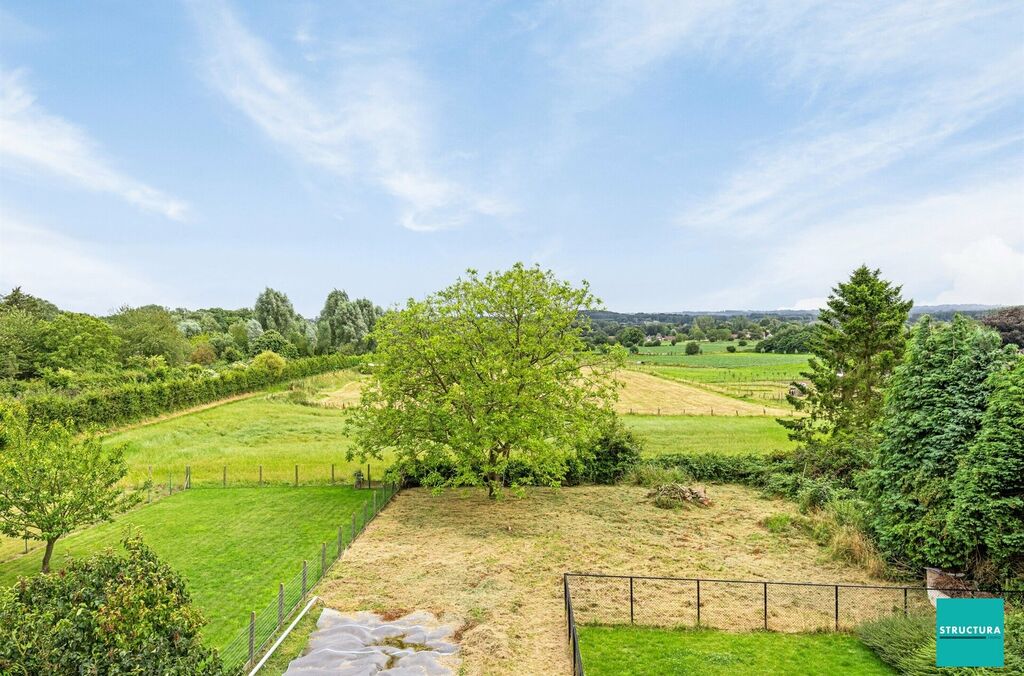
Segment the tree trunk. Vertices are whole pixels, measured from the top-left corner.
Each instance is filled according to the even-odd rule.
[[[42,573],[48,573],[50,569],[49,565],[56,539],[57,538],[46,540],[46,546],[44,556],[42,562]]]

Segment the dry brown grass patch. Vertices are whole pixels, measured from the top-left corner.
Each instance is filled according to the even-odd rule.
[[[412,608],[433,612],[445,622],[458,623],[467,674],[523,673],[528,674],[567,673],[568,666],[563,643],[562,573],[570,571],[701,577],[833,582],[869,582],[866,572],[848,563],[834,561],[810,537],[797,533],[779,535],[767,532],[757,523],[768,514],[797,512],[792,503],[762,498],[754,491],[738,486],[710,486],[712,505],[704,509],[669,511],[657,509],[644,500],[645,488],[620,486],[528,490],[525,498],[490,502],[482,491],[454,490],[437,496],[423,489],[405,490],[373,521],[323,583],[320,593],[326,604],[343,611]]]
[[[761,416],[791,416],[793,411],[754,404],[672,380],[633,370],[619,370],[615,377],[625,385],[620,391],[616,411],[622,413],[681,415]]]

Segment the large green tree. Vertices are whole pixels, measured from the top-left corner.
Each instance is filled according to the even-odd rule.
[[[520,265],[482,277],[472,270],[448,288],[380,318],[373,334],[376,345],[372,383],[364,389],[361,404],[352,421],[358,455],[378,457],[392,450],[400,462],[455,465],[456,475],[444,482],[451,485],[486,485],[492,497],[500,492],[509,463],[514,460],[548,483],[557,483],[565,474],[567,460],[582,442],[596,435],[610,415],[617,388],[612,373],[621,361],[621,351],[601,355],[586,350],[581,335],[587,326],[582,311],[596,309],[599,303],[586,285],[575,287],[538,268]]]
[[[364,341],[375,325],[379,312],[372,302],[367,299],[350,300],[345,291],[336,289],[331,291],[317,320],[318,347],[320,352],[327,353],[338,351],[348,345],[358,345]]]
[[[20,286],[14,288],[0,300],[0,314],[8,310],[19,309],[39,319],[46,320],[51,320],[60,312],[56,305],[44,299],[23,292]]]
[[[0,311],[0,377],[13,378],[27,378],[35,375],[39,353],[41,333],[44,322],[30,312],[18,307],[9,307]]]
[[[874,510],[872,523],[881,551],[891,559],[906,562],[914,566],[964,566],[963,549],[955,546],[958,540],[947,528],[954,499],[953,480],[962,456],[980,431],[985,408],[995,386],[989,374],[1006,368],[1016,358],[1013,349],[1001,347],[999,335],[959,315],[946,325],[923,318],[915,325],[902,363],[894,372],[886,394],[884,412],[880,427],[881,437],[872,467],[863,477],[864,492]]]
[[[274,289],[267,287],[258,297],[254,306],[255,317],[265,331],[273,330],[287,337],[295,328],[298,323],[299,318],[292,304],[287,295]]]
[[[42,540],[46,546],[42,563],[43,573],[48,571],[54,546],[58,539],[78,528],[109,519],[137,502],[141,492],[125,492],[117,485],[127,472],[123,447],[104,446],[96,435],[77,436],[68,426],[58,423],[34,425],[29,422],[24,407],[14,401],[0,405],[0,532],[12,538]]]
[[[809,361],[809,370],[801,374],[807,381],[794,383],[803,396],[790,396],[791,403],[806,415],[780,422],[789,429],[791,438],[802,443],[805,462],[818,465],[818,471],[845,475],[865,462],[864,452],[876,441],[871,430],[881,415],[884,385],[902,356],[906,341],[906,322],[913,302],[901,298],[901,288],[881,278],[880,271],[861,266],[852,273],[848,281],[838,284],[832,291],[814,326],[808,344],[814,355]]]
[[[63,369],[78,371],[102,371],[114,368],[118,364],[121,341],[108,324],[87,314],[71,313],[61,313],[51,321],[44,322],[40,329],[38,364],[40,368]]]
[[[952,487],[954,502],[948,522],[948,532],[959,550],[958,557],[968,564],[979,562],[990,562],[998,573],[1008,576],[1024,576],[1024,356],[1018,356],[1012,369],[992,371],[989,386],[992,391],[981,424],[981,429],[975,440],[960,457]]]
[[[123,307],[109,319],[115,333],[121,340],[121,357],[125,360],[133,356],[149,357],[156,356],[163,356],[167,363],[173,366],[183,364],[192,349],[186,337],[179,328],[174,316],[165,308],[155,305],[148,305],[135,308]]]

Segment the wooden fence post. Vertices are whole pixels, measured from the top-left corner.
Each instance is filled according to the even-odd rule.
[[[226,489],[227,481],[227,467],[226,464],[223,468],[223,487],[225,487]]]
[[[261,463],[259,466],[259,472],[258,487],[262,487],[263,479],[263,469]]]
[[[299,481],[299,466],[297,463],[295,466],[295,485],[297,488]]]
[[[333,485],[335,482],[335,463],[331,463],[331,484]]]
[[[367,466],[367,487],[368,489],[372,489],[372,483],[371,466],[369,463]]]

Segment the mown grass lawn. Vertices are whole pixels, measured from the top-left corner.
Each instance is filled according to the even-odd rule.
[[[679,674],[724,675],[742,674],[805,675],[840,674],[851,676],[895,673],[855,637],[845,634],[791,634],[760,632],[748,633],[730,633],[711,630],[676,630],[622,626],[580,626],[578,632],[585,673],[589,676],[647,676],[651,674]]]
[[[58,541],[51,566],[59,569],[69,556],[79,556],[109,548],[116,548],[128,529],[141,533],[146,543],[187,579],[194,601],[210,622],[203,631],[212,646],[221,647],[246,626],[250,609],[259,611],[275,599],[279,582],[288,581],[300,572],[303,558],[309,561],[311,581],[319,570],[321,542],[327,542],[330,557],[336,552],[337,526],[346,524],[344,536],[348,542],[351,516],[371,495],[367,490],[357,491],[347,487],[266,487],[262,488],[196,489],[182,492]],[[19,576],[36,574],[40,569],[42,553],[38,548],[26,556],[0,564],[0,584],[11,585]]]
[[[641,434],[646,442],[645,453],[652,456],[670,453],[717,453],[729,455],[790,450],[795,446],[788,438],[785,430],[773,417],[742,416],[623,416],[622,420],[631,429]]]
[[[204,484],[222,484],[225,465],[229,484],[255,486],[259,479],[259,465],[263,466],[263,481],[289,485],[294,481],[295,465],[299,465],[299,483],[329,484],[332,462],[337,482],[351,483],[353,471],[366,466],[346,460],[345,455],[351,444],[343,428],[347,413],[340,409],[292,403],[283,397],[262,395],[112,434],[105,438],[104,444],[127,444],[128,480],[135,484],[148,478],[151,466],[155,485],[165,490],[169,475],[175,487],[183,485],[185,466],[190,466],[193,486]],[[376,463],[382,472],[386,463]]]

